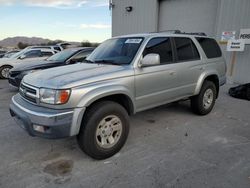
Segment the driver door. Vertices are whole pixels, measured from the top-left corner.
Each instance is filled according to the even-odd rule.
[[[171,38],[167,37],[158,37],[150,40],[146,46],[143,53],[143,57],[148,54],[154,53],[160,55],[160,65],[145,67],[139,67],[135,69],[135,79],[136,97],[136,101],[137,111],[145,110],[145,109],[160,105],[165,102],[169,101],[175,97],[175,89],[177,79],[175,65],[173,64],[174,60],[173,46]]]

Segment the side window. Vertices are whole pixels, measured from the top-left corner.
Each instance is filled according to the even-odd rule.
[[[160,37],[158,38],[154,38],[150,40],[146,46],[146,47],[143,53],[143,56],[147,56],[145,55],[152,53],[159,54],[160,56],[160,63],[163,64],[168,64],[173,62],[173,54],[171,45],[171,41],[170,38],[166,37]]]
[[[52,52],[47,51],[43,51],[41,52],[43,57],[50,56],[54,55],[53,54]]]
[[[200,37],[196,37],[197,40],[201,46],[207,57],[207,58],[211,59],[209,58],[214,58],[221,57],[222,55],[221,49],[220,48],[215,39],[205,38]]]
[[[29,51],[24,54],[25,56],[25,58],[27,58],[40,57],[42,55],[41,52],[41,50],[33,50]]]
[[[191,39],[190,38],[176,37],[174,38],[176,49],[177,57],[177,61],[186,61],[199,60],[200,58],[199,53],[195,45]]]
[[[62,50],[58,47],[54,47],[55,50],[60,51]]]
[[[87,51],[83,52],[80,52],[72,57],[71,60],[71,62],[76,62],[74,63],[78,62],[81,62],[86,59],[86,57],[91,53],[89,52],[85,52]]]

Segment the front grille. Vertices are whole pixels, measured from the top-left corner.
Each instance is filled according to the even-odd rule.
[[[37,89],[34,88],[25,84],[21,83],[19,90],[20,95],[27,100],[33,103],[37,103],[38,98],[37,96],[38,92]]]
[[[9,74],[10,77],[15,77],[19,75],[21,73],[18,71],[10,71]]]

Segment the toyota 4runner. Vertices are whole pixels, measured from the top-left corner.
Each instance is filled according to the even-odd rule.
[[[117,153],[123,146],[127,138],[129,130],[129,116],[141,111],[182,99],[191,99],[191,109],[197,114],[206,115],[212,110],[219,92],[219,87],[226,83],[226,64],[221,52],[220,48],[215,40],[199,33],[176,33],[166,32],[164,33],[153,33],[122,36],[110,39],[101,44],[83,63],[45,70],[29,74],[22,81],[19,93],[13,97],[10,106],[10,113],[14,118],[30,135],[48,138],[62,138],[76,135],[80,148],[87,154],[96,159],[105,159]]]

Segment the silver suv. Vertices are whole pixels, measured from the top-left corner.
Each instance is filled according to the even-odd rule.
[[[212,110],[219,92],[219,87],[226,83],[226,64],[221,52],[220,48],[215,40],[200,34],[174,33],[158,33],[140,34],[117,37],[108,40],[101,44],[83,63],[36,72],[25,76],[21,84],[19,93],[13,97],[10,106],[10,113],[30,135],[48,138],[62,138],[76,135],[80,148],[87,154],[96,159],[105,159],[117,153],[123,146],[127,138],[129,130],[129,115],[164,104],[183,99],[191,99],[191,107],[196,114],[205,115]]]

